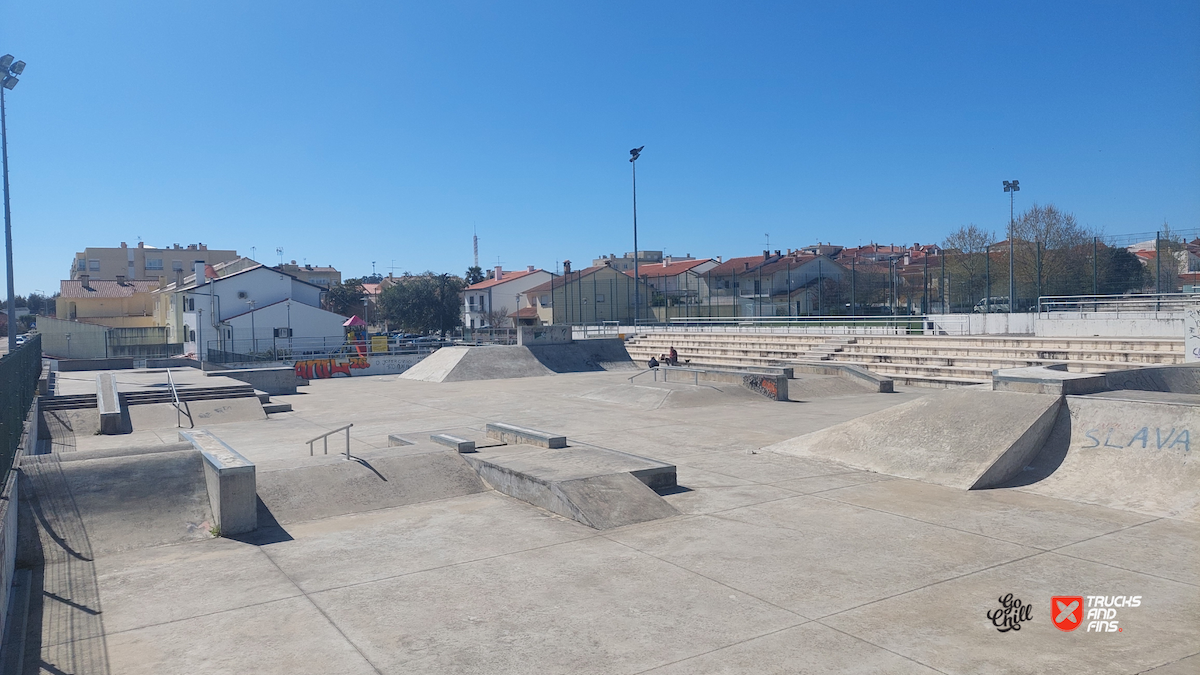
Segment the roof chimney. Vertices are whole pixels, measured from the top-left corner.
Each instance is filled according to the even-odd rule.
[[[535,271],[535,267],[532,265],[528,265],[527,268],[527,272],[531,273]]]
[[[81,282],[81,286],[86,289],[90,288],[90,274],[81,274],[77,276]]]
[[[668,258],[664,259],[662,263],[662,267],[666,268],[670,264],[669,260],[671,260]]]
[[[194,281],[196,286],[199,286],[205,283],[205,264],[203,260],[194,261],[194,273],[195,277]]]
[[[770,253],[769,250],[763,250],[763,255],[764,259],[768,258]]]
[[[138,248],[144,248],[144,242],[140,241],[138,243]]]
[[[571,261],[567,260],[563,260],[563,273],[568,275],[571,271]]]
[[[183,285],[183,269],[178,269],[180,270],[175,270],[175,280],[174,282],[176,290],[180,289]]]
[[[501,281],[503,272],[502,266],[498,265],[494,267],[494,278]]]
[[[125,275],[116,275],[116,280],[119,286],[124,286],[125,284],[126,279]]]
[[[120,248],[127,248],[127,243],[125,242],[120,242]]]

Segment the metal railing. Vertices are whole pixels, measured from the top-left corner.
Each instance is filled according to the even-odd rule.
[[[1063,312],[1182,312],[1200,305],[1200,293],[1160,293],[1162,294],[1110,295],[1045,296],[1038,298],[1037,309],[1038,313]]]
[[[173,399],[173,405],[177,411],[177,428],[182,428],[181,421],[183,415],[187,416],[189,420],[189,428],[194,428],[194,421],[190,413],[190,408],[187,410],[183,409],[186,404],[182,403],[178,395],[176,384],[174,383],[170,368],[166,368],[168,383]]]
[[[20,445],[26,419],[37,391],[38,381],[43,367],[42,358],[41,336],[35,334],[23,345],[0,358],[0,487],[4,484]]]
[[[312,439],[308,443],[310,450],[310,456],[314,456],[314,443],[318,440],[324,440],[324,454],[328,455],[328,437],[342,431],[346,431],[346,444],[345,457],[347,460],[351,459],[350,448],[350,433],[349,429],[354,425],[351,423],[328,432]]]
[[[749,317],[707,317],[671,318],[666,324],[648,325],[639,324],[638,329],[722,332],[794,333],[839,335],[870,334],[895,335],[923,334],[932,328],[932,317],[921,315],[900,315],[896,316],[814,316],[792,317],[769,316]],[[936,318],[939,332],[949,332],[947,323],[961,323],[960,332],[966,333],[969,319],[963,318],[948,319],[944,316]]]
[[[699,386],[698,379],[698,375],[702,372],[706,372],[706,369],[693,368],[676,366],[652,368],[640,372],[628,378],[628,381],[632,384],[635,378],[648,373],[654,373],[654,381],[658,382],[658,374],[662,372],[662,382],[668,382],[668,373],[672,371],[685,372],[689,372],[693,373],[695,385]]]

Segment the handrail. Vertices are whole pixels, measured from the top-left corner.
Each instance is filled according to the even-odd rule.
[[[1150,293],[1146,294],[1051,296],[1042,296],[1038,298],[1037,312],[1041,313],[1056,312],[1119,312],[1123,311],[1144,312],[1182,312],[1200,302],[1200,294],[1192,293]]]
[[[658,368],[649,368],[639,372],[629,377],[628,380],[632,385],[634,379],[642,375],[652,372],[656,372]],[[657,381],[657,376],[655,376],[655,380]]]
[[[179,398],[177,388],[173,380],[170,368],[167,368],[166,371],[168,382],[174,400],[173,405],[177,411],[177,428],[181,428],[181,415],[186,415],[189,419],[190,428],[194,428],[194,421],[190,413],[190,408],[186,412],[183,408],[183,404]]]
[[[310,456],[314,456],[314,450],[313,445],[315,441],[324,439],[324,454],[328,455],[328,437],[343,430],[346,431],[346,449],[345,454],[347,460],[351,459],[350,450],[350,434],[349,429],[354,425],[351,423],[328,432],[312,439],[308,442],[310,449]]]

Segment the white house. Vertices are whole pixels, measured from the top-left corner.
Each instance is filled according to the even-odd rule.
[[[257,263],[223,275],[216,267],[197,262],[194,275],[178,286],[172,284],[158,291],[157,313],[168,327],[170,340],[184,342],[184,353],[197,353],[202,360],[208,360],[202,348],[243,354],[271,349],[281,340],[291,339],[290,345],[337,346],[344,342],[343,316],[320,308],[321,287]]]
[[[525,291],[549,281],[556,276],[552,273],[529,266],[523,271],[505,271],[498,265],[491,274],[491,278],[468,287],[462,292],[463,302],[463,326],[468,329],[491,327],[500,327],[510,322],[509,315],[521,309],[521,299]],[[491,324],[501,321],[505,323],[495,326]]]

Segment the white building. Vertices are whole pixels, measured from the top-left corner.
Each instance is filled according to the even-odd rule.
[[[184,353],[195,353],[203,360],[209,360],[201,348],[243,354],[263,352],[278,345],[280,340],[290,340],[288,344],[336,346],[344,342],[343,316],[320,309],[322,288],[263,265],[248,261],[251,265],[223,275],[215,266],[195,262],[195,274],[184,280],[180,287],[172,284],[158,291],[156,313],[168,327],[170,341],[184,342]]]
[[[512,326],[508,316],[521,309],[521,299],[525,291],[553,279],[555,274],[529,266],[523,271],[505,271],[498,265],[491,274],[491,278],[468,287],[462,292],[463,302],[463,327],[469,329]]]

